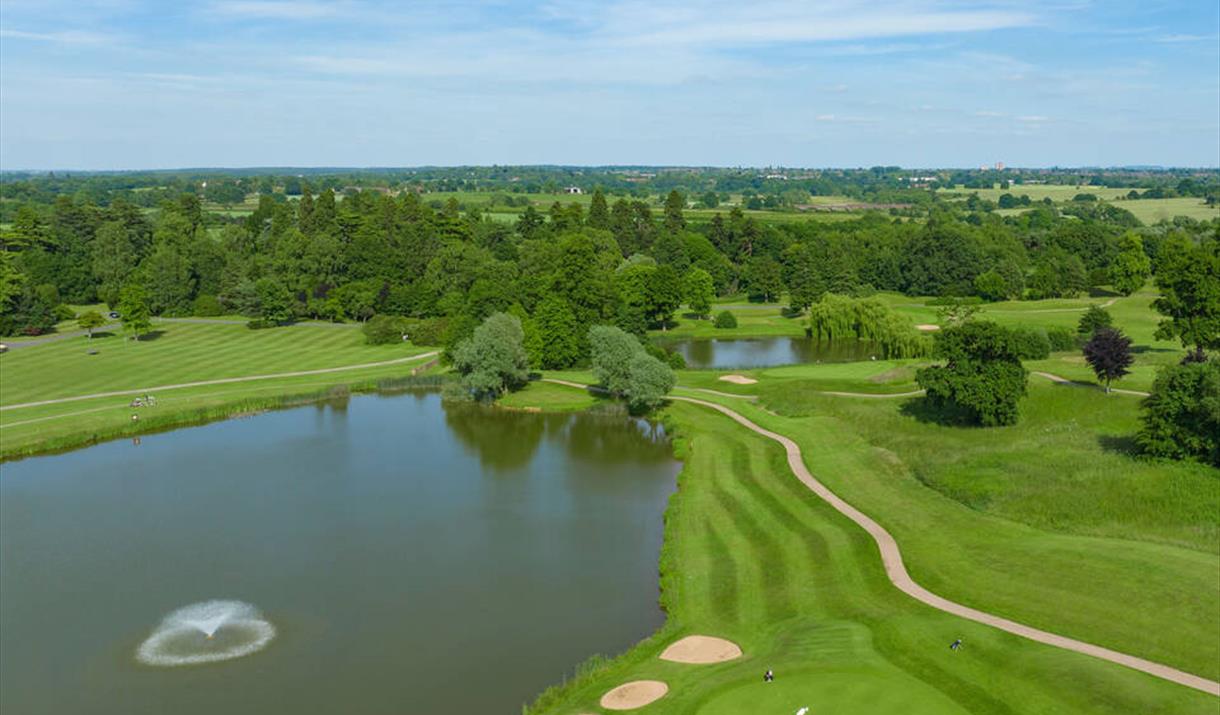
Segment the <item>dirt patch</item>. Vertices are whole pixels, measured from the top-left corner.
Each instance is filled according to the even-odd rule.
[[[872,376],[868,378],[871,383],[881,384],[902,381],[904,381],[912,377],[915,371],[910,368],[905,366],[899,366]]]
[[[940,330],[940,326],[936,324],[917,324],[915,329],[922,331],[936,331]]]
[[[665,695],[668,691],[668,686],[665,682],[650,680],[642,680],[625,683],[604,694],[599,703],[601,707],[610,710],[629,710],[639,708],[656,701]]]
[[[735,659],[741,657],[742,651],[736,644],[730,641],[716,637],[697,635],[693,635],[680,639],[669,646],[659,655],[660,659],[679,663],[700,664],[716,663]]]
[[[758,380],[741,375],[733,374],[729,375],[725,375],[718,378],[718,380],[740,385],[745,385],[756,384]]]

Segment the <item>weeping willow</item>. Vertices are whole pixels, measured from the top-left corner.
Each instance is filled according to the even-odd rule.
[[[920,357],[931,353],[931,341],[925,336],[920,334],[909,322],[893,312],[889,307],[876,298],[857,299],[828,293],[820,303],[813,304],[810,309],[809,330],[812,337],[830,342],[847,339],[858,339],[876,343],[884,358],[897,358]]]

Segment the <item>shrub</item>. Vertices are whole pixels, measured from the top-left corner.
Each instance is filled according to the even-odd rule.
[[[1220,468],[1220,360],[1214,358],[1206,362],[1197,362],[1163,367],[1159,370],[1150,396],[1143,401],[1141,418],[1143,425],[1137,437],[1140,446],[1147,454],[1175,459],[1198,458]]]
[[[367,344],[389,344],[400,342],[404,334],[408,334],[405,319],[398,316],[384,315],[376,315],[367,321],[362,328]]]
[[[410,342],[418,346],[432,346],[437,347],[443,345],[448,331],[448,320],[444,318],[434,318],[430,319],[407,320],[404,328],[410,338]]]
[[[194,299],[192,312],[194,316],[205,317],[217,316],[223,314],[223,309],[217,297],[213,295],[201,294]]]
[[[75,312],[66,304],[59,304],[54,307],[53,314],[56,322],[72,320],[76,318]]]
[[[659,349],[656,345],[643,344],[633,336],[617,327],[595,326],[589,332],[593,371],[598,382],[614,395],[625,398],[631,410],[637,412],[657,407],[677,382],[670,366],[650,353]]]
[[[272,328],[280,326],[278,322],[259,318],[258,318],[247,321],[246,326],[247,328],[253,330],[258,330]]]
[[[737,327],[737,320],[733,314],[728,310],[724,310],[717,314],[714,323],[714,327],[718,329],[732,329]]]
[[[1040,360],[1048,358],[1052,348],[1047,331],[1040,328],[1021,327],[1013,330],[1013,338],[1018,356],[1023,360]]]
[[[1050,344],[1050,350],[1053,352],[1058,352],[1075,350],[1078,345],[1078,340],[1076,335],[1070,329],[1063,327],[1058,326],[1047,328],[1045,331]]]

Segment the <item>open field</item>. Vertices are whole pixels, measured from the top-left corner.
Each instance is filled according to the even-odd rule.
[[[966,188],[960,185],[951,189],[943,188],[937,191],[942,194],[956,194],[963,198],[973,193],[978,194],[979,198],[997,201],[1002,194],[1009,193],[1018,198],[1023,195],[1028,195],[1032,201],[1037,202],[1049,197],[1054,202],[1069,201],[1078,194],[1091,194],[1102,200],[1113,200],[1125,196],[1132,190],[1127,188],[1112,188],[1101,186],[1057,184],[1011,184],[1009,189],[1001,189],[998,184],[989,189]]]
[[[537,712],[591,712],[600,694],[623,681],[647,678],[666,680],[671,690],[649,712],[738,712],[744,703],[768,702],[779,711],[856,711],[867,702],[869,712],[1135,712],[1154,705],[1166,712],[1208,712],[1215,699],[1100,661],[1045,647],[931,610],[889,587],[869,537],[806,490],[788,471],[780,448],[705,408],[676,402],[666,412],[667,422],[678,429],[685,468],[667,518],[667,540],[662,559],[662,581],[669,622],[661,632],[621,658],[587,670],[566,689],[542,697]],[[1215,678],[1211,638],[1191,636],[1187,625],[1175,629],[1176,644],[1150,623],[1112,625],[1115,608],[1133,609],[1165,595],[1182,601],[1182,590],[1146,593],[1149,568],[1202,601],[1191,614],[1214,621],[1215,578],[1205,566],[1213,556],[1178,547],[1072,536],[1040,530],[967,509],[923,485],[832,418],[779,417],[738,399],[730,405],[765,427],[800,439],[807,464],[840,494],[880,520],[912,554],[912,573],[930,588],[981,608],[1026,604],[1008,615],[1035,616],[1114,642],[1126,636],[1146,654],[1158,650],[1198,666]],[[682,666],[655,659],[661,648],[686,633],[704,633],[732,639],[746,651],[743,660],[709,666]],[[1052,613],[1077,594],[1085,598],[1079,614]],[[945,574],[969,584],[947,594]],[[954,655],[946,645],[959,636],[969,645]],[[777,682],[764,686],[759,673],[773,667]],[[1114,598],[1113,577],[1131,579]],[[1053,555],[1035,579],[1029,567]],[[1154,607],[1146,618],[1162,621],[1163,610]],[[1145,591],[1132,605],[1127,591]]]
[[[1001,195],[1007,193],[1019,198],[1027,194],[1034,203],[1048,198],[1057,203],[1071,201],[1077,194],[1091,194],[1102,200],[1131,212],[1145,225],[1151,225],[1163,220],[1171,220],[1175,217],[1182,216],[1201,221],[1208,221],[1220,217],[1220,207],[1207,206],[1203,199],[1190,197],[1177,198],[1129,200],[1125,198],[1131,189],[1094,186],[1054,185],[1049,184],[1027,185],[1014,184],[1006,190],[997,187],[989,189],[966,189],[962,187],[938,190],[943,198],[957,197],[962,199],[975,192],[982,199],[997,201]],[[1018,215],[1035,207],[1020,207],[1007,209],[997,209],[995,213],[1005,216]]]

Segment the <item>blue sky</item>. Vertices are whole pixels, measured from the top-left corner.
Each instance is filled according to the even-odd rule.
[[[377,2],[373,0],[202,0],[195,2],[4,0],[0,7],[0,168],[102,169],[219,166],[391,166],[478,164],[619,164],[966,167],[1002,161],[1011,166],[1154,164],[1198,167],[1220,165],[1220,3],[1213,1],[1088,0],[967,2],[944,0],[785,2],[622,0],[555,2]]]

